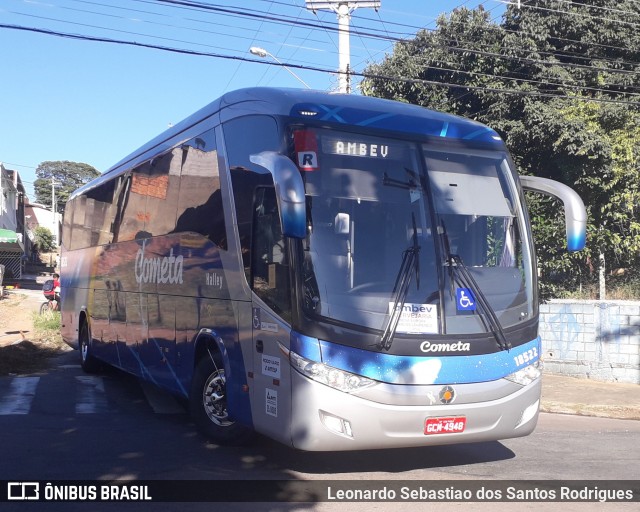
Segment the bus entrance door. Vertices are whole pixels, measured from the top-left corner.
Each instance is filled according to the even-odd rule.
[[[252,387],[252,413],[256,430],[286,443],[290,442],[289,430],[290,426],[290,375],[288,362],[278,345],[288,346],[289,328],[280,320],[254,302],[252,309],[254,368],[254,381]]]

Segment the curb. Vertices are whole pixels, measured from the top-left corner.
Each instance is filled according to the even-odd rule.
[[[539,412],[596,417],[613,419],[634,420],[640,420],[640,410],[636,407],[629,407],[613,405],[596,405],[580,403],[567,403],[542,400]]]

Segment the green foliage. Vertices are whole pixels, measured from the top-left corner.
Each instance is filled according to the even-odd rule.
[[[34,183],[34,189],[36,197],[36,202],[49,206],[52,206],[52,178],[56,185],[55,192],[56,211],[62,213],[69,197],[73,191],[100,175],[100,172],[93,167],[87,164],[67,161],[46,161],[39,164],[36,170],[37,178]]]
[[[47,252],[54,251],[56,247],[53,234],[47,227],[39,226],[34,229],[35,244],[40,252]]]
[[[630,0],[578,0],[563,3],[561,8],[553,0],[530,0],[520,8],[511,2],[500,23],[493,23],[482,5],[473,11],[462,7],[439,19],[436,31],[420,31],[413,40],[397,44],[392,54],[365,71],[372,76],[361,84],[362,93],[413,103],[475,119],[489,125],[498,131],[509,148],[520,173],[547,177],[568,184],[580,194],[588,210],[588,245],[585,251],[571,255],[564,250],[564,229],[561,206],[552,201],[528,196],[544,297],[560,296],[593,287],[597,280],[601,253],[609,269],[640,267],[640,119],[637,78],[640,72],[640,3]]]

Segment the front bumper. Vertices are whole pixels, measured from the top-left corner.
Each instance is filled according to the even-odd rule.
[[[433,396],[434,390],[443,386],[400,386],[401,394],[405,396],[404,405],[391,405],[342,392],[311,380],[292,370],[292,445],[299,449],[309,451],[334,451],[413,447],[498,440],[528,435],[533,431],[537,422],[541,388],[541,378],[522,388],[502,379],[486,383],[454,385],[456,393],[463,398],[448,405],[437,403],[430,405],[416,397]],[[466,425],[463,432],[424,435],[426,418],[465,417]],[[487,389],[486,398],[472,403],[462,403],[465,396],[483,397],[482,387]],[[415,400],[407,400],[406,395],[414,395]]]

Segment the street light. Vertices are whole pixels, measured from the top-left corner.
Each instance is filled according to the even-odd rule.
[[[305,82],[289,68],[285,65],[277,58],[272,54],[266,50],[262,48],[258,47],[250,47],[250,53],[259,57],[264,58],[268,56],[275,60],[278,63],[285,69],[308,89],[312,88]]]

